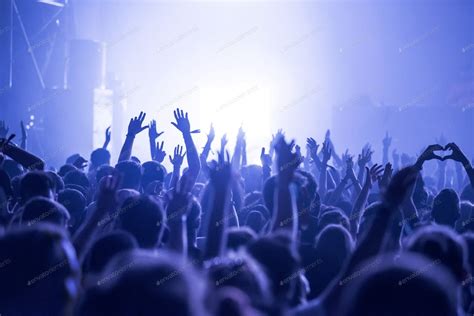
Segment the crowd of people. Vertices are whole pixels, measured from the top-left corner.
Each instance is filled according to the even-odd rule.
[[[380,144],[382,161],[372,161],[373,149],[368,144],[358,153],[338,152],[329,132],[320,143],[309,136],[303,150],[279,130],[261,150],[261,164],[247,164],[246,133],[240,128],[233,150],[228,149],[225,136],[216,147],[214,128],[210,128],[205,146],[198,151],[192,138],[197,131],[184,111],[176,108],[173,124],[182,136],[182,144],[177,144],[172,155],[166,156],[156,122],[145,124],[145,112],[132,118],[117,162],[112,162],[108,146],[112,132],[107,128],[103,147],[93,150],[88,160],[76,153],[57,169],[27,150],[27,132],[23,127],[19,145],[4,122],[0,122],[0,315],[166,315],[173,316],[342,315],[473,315],[474,289],[471,274],[474,268],[474,171],[469,159],[455,143],[440,140],[417,155],[399,155],[392,146],[391,138],[387,133]],[[151,158],[144,162],[132,154],[136,136],[148,130]],[[169,159],[173,170],[165,170],[164,159]]]

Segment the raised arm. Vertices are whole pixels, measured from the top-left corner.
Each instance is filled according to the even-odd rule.
[[[390,137],[388,133],[387,131],[383,140],[382,139],[383,149],[383,155],[382,162],[385,166],[389,161],[389,151],[392,141],[392,137]]]
[[[226,234],[231,211],[231,198],[232,168],[230,162],[224,162],[223,153],[219,153],[219,161],[215,167],[210,170],[210,182],[209,184],[212,191],[211,199],[213,201],[206,234],[206,244],[204,258],[208,259],[222,255],[224,251],[227,240],[227,236]]]
[[[143,122],[147,113],[140,112],[139,116],[131,119],[129,123],[127,135],[121,150],[119,157],[118,162],[129,160],[131,156],[134,140],[136,135],[141,132],[149,126],[143,126]]]
[[[451,150],[452,152],[451,154],[443,158],[446,160],[446,159],[450,159],[461,163],[465,170],[469,179],[471,185],[474,189],[474,171],[472,166],[469,160],[466,156],[458,146],[457,144],[453,143],[448,143],[450,144],[446,145],[445,150]]]
[[[192,137],[192,133],[199,131],[191,131],[189,118],[187,112],[185,113],[178,108],[174,112],[174,116],[177,122],[171,122],[171,124],[177,128],[181,132],[184,139],[186,150],[186,154],[188,165],[189,186],[193,187],[199,175],[200,169],[200,159]]]
[[[21,141],[20,146],[23,150],[27,150],[27,134],[26,129],[24,125],[23,121],[20,122],[21,134]]]
[[[242,127],[240,127],[238,132],[234,153],[232,157],[232,162],[231,162],[234,169],[235,170],[240,170],[241,164],[242,152],[242,148],[243,142],[245,138],[245,134],[243,131]]]
[[[351,227],[352,231],[355,232],[359,221],[360,216],[367,202],[370,191],[374,182],[378,180],[381,175],[383,171],[383,167],[376,164],[371,167],[372,168],[365,167],[366,173],[365,181],[361,191],[358,196],[354,204],[351,215],[351,218],[357,219],[350,223],[356,226]]]
[[[301,160],[296,153],[292,153],[291,149],[293,149],[294,141],[287,144],[283,136],[278,139],[275,147],[277,167],[277,176],[275,196],[276,201],[272,221],[272,230],[284,229],[290,231],[293,241],[295,241],[297,237],[298,217],[297,218],[296,202],[291,194],[290,187],[295,172],[301,162]]]
[[[115,174],[111,176],[107,176],[100,181],[96,207],[92,211],[91,215],[77,231],[73,237],[73,241],[78,257],[81,257],[84,253],[98,228],[100,221],[110,213],[115,210],[117,205],[115,197],[120,183],[120,179],[118,175]]]
[[[10,142],[6,139],[0,139],[0,150],[4,155],[8,156],[15,161],[20,164],[26,169],[33,170],[44,170],[45,164],[43,160],[29,152],[17,146]]]
[[[183,154],[183,147],[179,145],[175,147],[174,151],[174,155],[173,157],[169,156],[170,161],[173,167],[173,171],[169,186],[170,189],[175,188],[179,180],[180,176],[180,170],[186,153]]]
[[[111,140],[111,128],[110,126],[108,127],[107,128],[105,132],[105,140],[102,148],[104,149],[108,149],[107,148]]]
[[[152,120],[149,125],[149,132],[148,130],[149,140],[150,152],[152,160],[155,160],[155,158],[157,154],[156,152],[157,144],[156,140],[157,140],[159,136],[161,136],[164,132],[157,133],[156,121],[154,120]]]
[[[366,147],[362,149],[362,153],[358,156],[358,160],[357,163],[359,168],[358,173],[357,180],[358,178],[359,183],[363,183],[364,173],[365,168],[369,163],[371,160],[373,152],[370,147],[371,146],[366,146]]]
[[[323,201],[327,191],[327,170],[328,166],[327,164],[329,160],[331,157],[331,150],[329,144],[330,143],[324,142],[323,145],[321,152],[322,156],[320,172],[319,187],[319,194],[321,198]]]

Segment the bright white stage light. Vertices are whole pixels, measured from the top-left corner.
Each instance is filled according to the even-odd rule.
[[[268,92],[268,87],[263,86],[250,83],[242,83],[230,85],[223,83],[200,87],[201,121],[201,126],[210,126],[211,122],[213,124],[217,135],[216,143],[220,143],[220,138],[225,133],[229,142],[227,148],[231,152],[233,152],[238,129],[242,126],[247,135],[247,154],[249,163],[254,163],[258,161],[262,144],[266,144],[269,139],[271,134],[270,127],[270,118]],[[204,129],[207,133],[207,127]]]

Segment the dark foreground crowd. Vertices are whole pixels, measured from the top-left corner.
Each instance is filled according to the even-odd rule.
[[[473,315],[474,289],[471,274],[474,270],[474,172],[470,161],[456,144],[440,140],[415,156],[401,155],[391,148],[391,139],[387,133],[381,144],[382,162],[372,161],[373,149],[367,144],[359,154],[337,153],[329,132],[320,144],[308,137],[305,153],[279,130],[269,145],[261,150],[261,165],[247,164],[245,131],[239,130],[233,152],[226,149],[227,140],[224,136],[218,146],[213,146],[215,135],[212,125],[204,148],[198,151],[193,140],[195,133],[186,112],[176,109],[173,123],[183,140],[167,158],[155,120],[144,126],[145,113],[131,119],[117,164],[111,163],[107,146],[110,140],[109,128],[103,148],[93,150],[88,160],[75,153],[57,170],[27,150],[27,134],[23,127],[19,145],[4,123],[0,121],[0,315],[164,315],[168,316],[346,315]],[[152,160],[142,162],[131,154],[136,135],[147,129]],[[166,170],[162,164],[165,159],[170,159],[173,170]],[[181,168],[185,159],[188,167]]]

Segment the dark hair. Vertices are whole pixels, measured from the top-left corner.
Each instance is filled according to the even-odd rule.
[[[53,181],[50,176],[46,173],[42,171],[34,171],[26,173],[21,179],[20,182],[20,197],[23,203],[34,197],[40,196],[49,198],[54,191],[54,185]]]
[[[122,178],[122,183],[121,188],[139,190],[140,186],[141,178],[141,170],[140,165],[136,162],[130,160],[124,161],[118,163],[114,168],[121,174]]]
[[[90,187],[90,183],[88,178],[86,174],[83,172],[79,170],[73,170],[69,172],[64,176],[64,184],[67,185],[71,184],[78,185],[84,188],[89,189]]]
[[[90,156],[91,168],[95,169],[102,165],[109,165],[111,156],[109,151],[106,149],[102,148],[98,148],[93,151]]]
[[[102,271],[114,256],[122,252],[138,248],[138,245],[134,237],[129,233],[122,231],[115,231],[104,235],[95,241],[89,249],[83,264],[83,273],[98,273]]]
[[[0,272],[0,305],[3,313],[10,315],[62,315],[70,308],[69,304],[74,303],[77,293],[79,270],[73,247],[64,232],[58,228],[51,225],[40,224],[27,228],[15,229],[0,238],[0,245],[2,260]]]
[[[41,222],[46,222],[51,223],[65,228],[70,218],[69,212],[67,210],[64,206],[50,199],[43,197],[36,197],[31,199],[23,206],[22,211],[21,220],[23,225],[31,226]]]
[[[141,314],[142,315],[150,315],[157,312],[164,316],[197,316],[204,315],[203,297],[204,293],[204,283],[197,275],[191,265],[184,268],[180,265],[181,259],[172,254],[166,252],[156,255],[148,251],[134,250],[116,255],[106,267],[97,283],[97,286],[88,289],[79,308],[80,315],[87,315],[91,316],[108,315],[124,316]]]
[[[389,316],[408,315],[429,315],[434,316],[457,315],[456,286],[453,279],[443,268],[420,256],[404,253],[394,262],[392,254],[376,258],[362,264],[354,271],[364,271],[361,275],[347,283],[339,282],[342,287],[342,295],[336,311],[332,311],[330,314],[345,316],[368,315],[385,315]]]
[[[453,227],[456,221],[460,216],[460,211],[459,198],[457,194],[454,190],[450,189],[442,189],[439,193],[435,198],[433,202],[432,215],[433,218],[436,223],[446,225]]]
[[[85,196],[79,191],[74,189],[66,189],[59,192],[58,197],[58,202],[62,204],[68,211],[71,217],[70,222],[70,230],[73,234],[82,223],[85,217],[85,211],[87,204]]]
[[[126,200],[118,211],[118,227],[128,232],[134,236],[141,248],[152,248],[158,245],[161,241],[166,219],[164,215],[164,211],[160,203],[152,197],[145,195],[141,195],[136,197],[131,197]]]
[[[163,182],[166,172],[164,168],[163,168],[161,164],[155,161],[149,161],[142,164],[141,173],[141,184],[143,189],[145,190],[151,182],[156,181]]]

